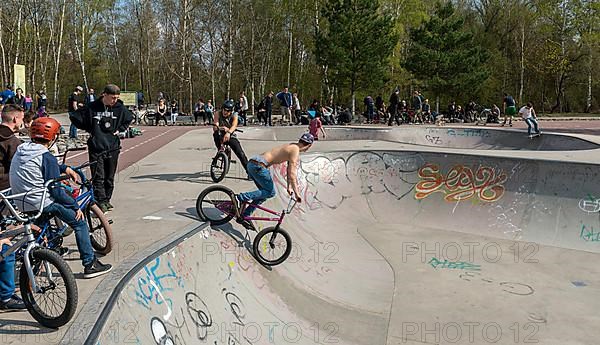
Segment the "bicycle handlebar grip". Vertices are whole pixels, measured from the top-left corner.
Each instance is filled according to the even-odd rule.
[[[87,150],[87,147],[76,147],[72,148],[68,148],[67,151],[83,151]]]
[[[66,175],[60,177],[59,178],[53,179],[49,181],[51,185],[51,183],[52,183],[64,181],[70,179],[70,176]]]

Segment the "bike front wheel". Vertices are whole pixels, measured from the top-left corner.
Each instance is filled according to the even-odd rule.
[[[234,203],[235,201],[235,195],[232,190],[224,186],[214,185],[203,190],[197,198],[196,209],[198,215],[202,221],[208,221],[213,225],[221,225],[227,223],[235,216],[236,212]]]
[[[228,172],[230,164],[230,162],[227,156],[224,152],[219,151],[216,155],[212,160],[210,170],[211,179],[216,183],[217,183],[223,180]]]
[[[259,232],[253,242],[253,251],[256,258],[262,265],[273,266],[278,265],[284,262],[290,255],[292,247],[292,240],[288,233],[284,229],[273,227],[268,227]]]
[[[89,226],[91,245],[97,253],[105,255],[111,252],[113,244],[112,228],[109,221],[101,210],[98,205],[94,204],[86,209],[86,219]]]
[[[78,292],[76,282],[72,271],[65,261],[55,252],[45,248],[34,248],[30,253],[31,266],[34,278],[39,291],[33,291],[26,266],[23,264],[20,270],[20,285],[22,298],[27,309],[34,319],[44,326],[51,328],[58,328],[68,323],[74,315],[78,304]]]

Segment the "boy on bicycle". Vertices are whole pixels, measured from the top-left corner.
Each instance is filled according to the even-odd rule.
[[[41,205],[44,184],[47,180],[58,178],[63,172],[76,181],[80,178],[75,171],[65,165],[59,165],[57,159],[48,150],[57,140],[61,126],[54,118],[45,117],[34,120],[30,128],[31,143],[20,144],[12,161],[9,175],[12,194],[28,193],[20,200],[16,200],[17,206],[22,212],[37,211],[40,206],[43,211],[42,217],[48,217],[53,216],[57,217],[74,229],[77,245],[84,268],[84,278],[93,278],[109,272],[113,267],[109,264],[102,264],[96,257],[91,246],[89,228],[84,215],[76,201],[58,186],[50,186],[48,193],[43,205]]]
[[[221,111],[215,112],[213,124],[213,136],[215,145],[217,149],[220,149],[221,145],[225,143],[228,143],[232,150],[239,159],[241,164],[247,173],[248,172],[247,168],[248,160],[244,151],[242,148],[240,143],[236,136],[235,131],[238,125],[238,113],[233,112],[234,104],[232,100],[226,100],[223,104]]]
[[[252,201],[252,203],[258,205],[275,196],[276,192],[272,177],[269,168],[272,165],[287,162],[287,190],[290,195],[294,194],[295,200],[301,202],[300,194],[298,190],[297,177],[297,169],[299,162],[299,154],[308,150],[312,145],[314,141],[313,135],[309,133],[304,133],[296,143],[290,143],[279,146],[261,154],[251,158],[247,167],[248,173],[259,189],[251,192],[240,193],[236,196],[237,206],[236,204],[237,222],[250,230],[256,230],[251,221],[244,219],[244,217],[249,217],[256,208],[250,205],[245,208],[243,214],[240,214],[240,206],[242,202],[247,202]]]

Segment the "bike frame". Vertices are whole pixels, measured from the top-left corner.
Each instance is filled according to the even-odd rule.
[[[95,201],[92,183],[86,177],[82,170],[82,169],[90,164],[88,163],[78,167],[71,168],[76,172],[77,172],[81,179],[80,185],[85,187],[88,189],[83,193],[78,195],[75,199],[78,204],[81,211],[84,212],[88,205],[93,205]],[[50,227],[49,221],[45,221],[39,236],[36,238],[36,242],[40,242],[47,232]],[[68,225],[65,224],[59,231],[59,235],[62,235],[66,229]],[[66,159],[67,150],[64,155],[63,164]]]
[[[249,205],[273,215],[278,217],[257,217],[251,216],[249,217],[245,216],[242,218],[246,220],[257,221],[264,221],[277,222],[276,227],[279,227],[282,223],[285,215],[291,213],[291,212],[297,203],[294,199],[290,199],[287,210],[282,210],[281,212],[277,212],[256,204],[255,203],[243,202],[242,207],[240,213],[242,213]],[[230,201],[224,203],[217,206],[217,209],[225,213],[232,214],[224,207],[219,207],[222,205],[233,205]]]
[[[22,217],[15,209],[11,203],[10,200],[25,196],[32,191],[8,196],[1,192],[0,193],[0,200],[2,200],[16,221],[23,223],[23,228],[21,229],[7,231],[0,235],[0,239],[11,238],[22,233],[26,236],[10,247],[8,251],[0,256],[0,261],[3,261],[6,257],[22,247],[27,243],[27,246],[24,253],[23,260],[30,281],[31,287],[36,293],[40,292],[40,288],[37,286],[29,257],[31,250],[39,245],[36,241],[31,229],[31,224],[33,221],[41,216],[43,207],[39,207],[38,211],[34,216]],[[43,205],[46,199],[48,192],[48,188],[50,184],[58,181],[62,179],[59,179],[47,181],[44,185],[41,201],[41,205]],[[50,268],[48,263],[46,263],[46,271],[50,273]],[[47,278],[53,282],[51,275]]]

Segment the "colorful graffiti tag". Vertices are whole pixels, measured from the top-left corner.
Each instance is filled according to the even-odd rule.
[[[444,175],[438,164],[427,163],[419,169],[418,174],[420,180],[415,187],[415,198],[419,200],[423,199],[434,193],[438,192],[445,195],[444,199],[449,202],[457,202],[467,200],[477,196],[481,201],[488,202],[493,202],[498,200],[503,196],[505,189],[503,185],[507,179],[507,174],[503,171],[497,171],[490,167],[480,166],[474,174],[471,168],[460,165],[455,165]]]

